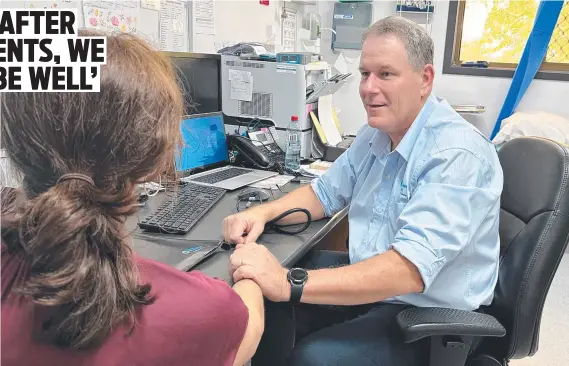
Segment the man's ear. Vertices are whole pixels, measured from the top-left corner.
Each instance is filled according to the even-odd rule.
[[[423,67],[422,74],[421,95],[423,96],[427,96],[431,93],[433,85],[434,78],[435,72],[434,67],[432,64],[428,64]]]

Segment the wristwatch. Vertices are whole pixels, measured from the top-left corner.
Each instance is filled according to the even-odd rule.
[[[287,276],[288,280],[291,285],[291,289],[290,302],[296,304],[300,303],[303,291],[304,286],[307,281],[308,277],[308,273],[305,269],[299,268],[293,268],[288,271]]]

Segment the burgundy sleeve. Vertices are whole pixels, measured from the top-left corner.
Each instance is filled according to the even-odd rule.
[[[137,330],[129,342],[130,348],[126,351],[131,354],[136,354],[137,359],[146,360],[148,356],[155,357],[159,354],[159,359],[153,360],[154,364],[162,364],[172,366],[198,365],[203,366],[232,366],[238,349],[244,336],[249,320],[249,311],[237,293],[224,281],[210,277],[198,271],[182,272],[156,261],[142,259],[138,261],[142,283],[150,282],[152,288],[151,293],[156,296],[155,302],[144,309],[140,314]],[[142,344],[147,348],[140,350]]]
[[[237,293],[228,285],[224,281],[206,276],[198,272],[194,272],[191,274],[207,288],[207,297],[203,298],[204,306],[209,309],[207,313],[209,319],[207,329],[202,330],[203,347],[208,350],[210,357],[209,361],[213,365],[232,365],[234,361],[237,351],[243,339],[248,323],[249,317],[249,313],[247,308]]]

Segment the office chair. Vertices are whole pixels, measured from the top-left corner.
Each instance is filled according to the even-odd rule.
[[[397,321],[406,342],[413,342],[426,337],[430,337],[430,366],[507,366],[510,359],[518,359],[534,355],[537,351],[542,310],[553,278],[569,241],[569,150],[557,143],[543,138],[523,137],[510,140],[498,152],[504,175],[504,186],[501,198],[500,231],[501,246],[499,276],[492,304],[475,312],[438,308],[409,308],[398,314]]]

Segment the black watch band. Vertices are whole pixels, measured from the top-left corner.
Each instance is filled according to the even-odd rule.
[[[293,268],[288,271],[287,276],[288,281],[291,285],[291,289],[290,302],[296,304],[300,303],[303,291],[304,286],[308,278],[308,273],[305,269],[299,268]]]

